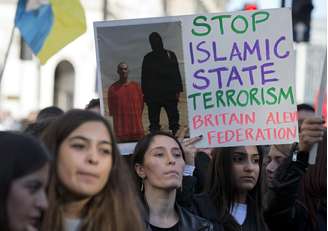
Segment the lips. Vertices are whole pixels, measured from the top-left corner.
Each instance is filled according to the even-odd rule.
[[[245,181],[250,181],[255,182],[256,181],[255,177],[251,176],[244,176],[240,178]]]
[[[35,230],[35,231],[39,230],[40,226],[40,217],[31,217],[29,220],[29,227],[30,229],[28,230]]]
[[[99,177],[99,175],[93,173],[81,171],[77,172],[77,174],[84,178],[93,179],[98,179]]]
[[[273,177],[269,176],[267,176],[267,180],[270,184],[273,180]]]
[[[179,177],[180,175],[178,171],[167,171],[169,172],[165,172],[164,175],[174,175]]]

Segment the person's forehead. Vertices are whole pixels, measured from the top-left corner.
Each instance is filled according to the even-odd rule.
[[[150,148],[163,147],[168,149],[175,148],[179,148],[179,146],[176,141],[172,138],[164,135],[156,135],[153,139],[153,140],[150,145]]]
[[[233,151],[236,152],[238,152],[250,154],[258,154],[258,151],[256,146],[238,146],[240,147],[235,147]]]
[[[273,144],[270,148],[268,155],[271,157],[280,156],[286,157],[288,154],[283,153],[274,145]]]

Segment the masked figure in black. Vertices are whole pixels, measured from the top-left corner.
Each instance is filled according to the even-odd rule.
[[[156,32],[152,32],[149,36],[149,40],[152,50],[152,51],[145,55],[143,60],[142,69],[141,85],[144,96],[144,99],[148,107],[148,115],[150,124],[149,128],[150,132],[154,132],[160,130],[160,111],[163,106],[168,116],[169,128],[174,135],[179,128],[179,113],[177,108],[180,94],[183,90],[180,71],[177,58],[174,52],[164,48],[161,36]]]

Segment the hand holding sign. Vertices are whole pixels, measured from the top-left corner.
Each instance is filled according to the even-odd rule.
[[[324,130],[325,129],[323,125],[325,122],[322,118],[318,117],[312,117],[304,120],[301,127],[300,137],[299,148],[300,151],[309,152],[313,144],[317,143],[323,140]]]
[[[187,165],[191,165],[193,166],[196,164],[194,163],[195,155],[198,150],[194,145],[194,144],[202,139],[202,136],[199,136],[188,139],[184,139],[185,135],[187,134],[188,128],[186,127],[181,127],[177,133],[177,137],[178,139],[181,144],[185,154],[185,161]]]

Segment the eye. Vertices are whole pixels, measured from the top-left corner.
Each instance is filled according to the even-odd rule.
[[[266,161],[266,163],[268,163],[272,161],[272,158],[269,156],[267,156]]]
[[[163,155],[165,154],[161,152],[158,152],[154,153],[154,156],[159,157],[165,156]]]
[[[284,158],[280,157],[277,157],[276,160],[277,163],[280,164],[282,163]]]
[[[77,150],[81,150],[85,148],[85,145],[80,143],[74,143],[70,146],[73,148]]]
[[[100,151],[101,154],[107,155],[111,155],[112,153],[110,149],[108,148],[101,148]]]
[[[259,158],[255,158],[251,161],[253,161],[253,163],[258,164],[259,162]]]
[[[35,193],[41,188],[42,184],[39,182],[31,182],[27,184],[26,187],[28,190],[30,194],[34,194]]]
[[[178,158],[182,157],[182,153],[180,152],[173,152],[173,156],[177,158]]]
[[[232,158],[233,162],[238,163],[242,162],[244,159],[242,156],[238,155],[234,155]]]

